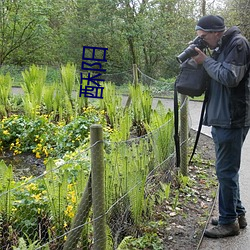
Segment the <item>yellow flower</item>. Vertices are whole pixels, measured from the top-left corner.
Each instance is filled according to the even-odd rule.
[[[3,133],[5,135],[9,135],[10,134],[8,130],[4,130]]]
[[[26,181],[28,181],[32,179],[32,176],[29,177],[23,176],[19,178]]]
[[[40,153],[38,152],[36,152],[36,158],[41,158]]]
[[[42,150],[46,157],[48,157],[48,152],[46,147],[43,147],[43,150]]]
[[[20,151],[16,149],[16,151],[15,149],[13,155],[17,155],[22,153],[22,151]]]
[[[17,208],[13,207],[12,209],[12,213],[13,212],[17,211]]]
[[[65,215],[70,216],[68,217],[72,218],[74,217],[73,206],[72,205],[68,205],[66,209],[66,211],[64,211]]]
[[[76,196],[74,195],[72,195],[71,199],[72,203],[76,203]]]
[[[30,184],[26,186],[26,189],[29,191],[33,191],[37,190],[37,185],[33,183],[30,183]]]
[[[105,115],[106,111],[105,110],[101,110],[100,113],[101,115]]]
[[[38,194],[34,195],[31,196],[37,201],[40,201],[41,199],[41,193]]]

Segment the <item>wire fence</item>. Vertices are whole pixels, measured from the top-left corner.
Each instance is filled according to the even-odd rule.
[[[140,68],[136,67],[138,72],[138,76],[139,82],[146,86],[150,88],[153,93],[161,96],[168,95],[172,93],[174,89],[174,80],[169,80],[162,78],[157,80],[148,75],[143,72]],[[126,85],[134,82],[134,73],[132,69],[124,71],[121,72],[117,72],[102,74],[102,78],[107,82],[111,82],[117,85],[117,86]],[[14,81],[15,86],[19,86],[23,81],[22,72],[29,69],[29,66],[2,65],[0,69],[0,74],[10,73]],[[40,65],[40,67],[47,69],[47,84],[51,84],[54,82],[60,82],[61,78],[60,71],[60,66],[51,66],[47,67],[46,65]],[[79,71],[77,74],[80,75]]]
[[[35,249],[91,249],[94,243],[93,224],[103,216],[94,219],[91,207],[94,197],[90,198],[93,187],[89,183],[90,167],[82,161],[72,162],[56,163],[49,161],[45,172],[41,175],[34,178],[25,179],[21,185],[14,189],[10,189],[13,178],[5,172],[2,184],[6,191],[1,193],[0,198],[1,209],[11,216],[1,216],[1,249],[12,249],[13,245],[30,244],[31,242]],[[153,218],[155,201],[162,191],[159,183],[170,183],[174,168],[174,150],[173,140],[165,141],[164,135],[169,129],[170,124],[165,124],[160,128],[145,136],[127,141],[117,142],[104,142],[105,150],[105,188],[106,198],[105,213],[107,225],[107,248],[94,248],[98,249],[117,249],[122,240],[128,236],[137,236],[137,228],[141,221]],[[72,233],[74,245],[64,245],[70,233]],[[80,153],[89,157],[91,148]],[[97,240],[103,242],[102,236],[97,235]],[[101,199],[97,195],[97,207]],[[68,168],[74,164],[73,170]],[[1,169],[5,168],[2,162]],[[72,227],[74,221],[76,226]],[[80,205],[83,201],[85,205]]]
[[[24,177],[18,180],[19,186],[14,185],[16,181],[13,169],[2,161],[0,163],[0,211],[0,243],[1,249],[98,249],[118,249],[130,237],[135,237],[143,232],[138,229],[141,222],[152,219],[155,215],[154,206],[162,196],[162,183],[169,184],[176,173],[175,164],[173,115],[171,115],[167,122],[143,136],[116,142],[105,138],[98,139],[88,148],[80,149],[74,153],[77,157],[73,160],[69,158],[55,161],[49,158],[45,165],[43,174],[37,176]],[[104,160],[103,187],[101,181],[93,182],[93,167]],[[105,210],[96,216],[94,209],[104,206],[100,189],[105,192]],[[157,81],[141,73],[143,81]],[[90,152],[97,144],[103,147],[96,153]],[[187,101],[185,98],[180,109],[186,109]],[[187,143],[184,138],[182,145]],[[103,171],[99,169],[97,173]]]

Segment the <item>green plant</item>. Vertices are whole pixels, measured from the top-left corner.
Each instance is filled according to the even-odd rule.
[[[129,146],[126,142],[112,143],[110,145],[110,151],[108,150],[106,155],[105,180],[106,184],[105,187],[107,208],[111,207],[112,204],[124,196],[122,205],[117,205],[112,211],[110,217],[120,215],[120,216],[124,215],[124,219],[128,217],[127,214],[129,213],[133,220],[135,226],[139,225],[142,219],[142,213],[146,210],[144,197],[145,193],[146,178],[148,174],[148,166],[152,158],[147,138],[138,140],[133,140],[129,141]]]
[[[138,84],[136,85],[129,85],[129,89],[131,98],[131,105],[133,116],[133,121],[136,126],[140,127],[142,123],[150,123],[152,107],[152,96],[149,90],[147,89],[142,89],[144,88],[142,85]]]
[[[30,69],[22,72],[23,79],[24,81],[21,85],[21,86],[25,93],[23,98],[24,108],[25,114],[32,118],[33,118],[38,114],[36,113],[40,113],[40,106],[42,101],[44,86],[46,81],[47,69],[47,68],[43,69],[37,66],[33,65],[29,68]]]
[[[159,200],[160,204],[165,200],[168,200],[170,195],[171,189],[171,183],[164,183],[160,182],[160,187],[161,187],[157,193],[159,196],[160,202]]]
[[[3,118],[0,122],[0,150],[3,152],[7,150],[11,150],[15,156],[16,155],[25,152],[33,152],[37,157],[37,158],[62,155],[68,151],[73,151],[83,143],[87,143],[89,139],[89,134],[90,126],[95,123],[104,123],[104,118],[103,113],[100,113],[91,106],[83,111],[82,115],[71,121],[68,124],[64,121],[56,123],[52,122],[53,118],[53,115],[46,115],[38,116],[34,119],[24,116],[13,115],[7,118]]]
[[[84,108],[88,108],[89,104],[89,100],[88,100],[89,98],[79,94],[78,90],[80,91],[80,79],[78,78],[76,78],[78,85],[79,89],[78,89],[76,90],[75,105],[75,117],[78,117],[76,116],[81,115],[83,107]],[[82,87],[84,90],[86,86],[88,81],[86,80],[81,80]]]
[[[179,197],[180,193],[179,190],[175,190],[175,196],[172,204],[172,208],[175,209],[178,207],[179,201]]]
[[[11,216],[12,212],[13,200],[14,199],[13,194],[11,191],[14,185],[14,180],[12,167],[11,165],[7,166],[6,165],[2,159],[0,162],[0,213],[5,216],[5,219],[7,223],[10,221]]]
[[[166,111],[165,107],[163,106],[162,102],[159,101],[157,104],[156,109],[152,111],[151,116],[151,122],[149,123],[145,123],[145,127],[148,133],[152,132],[149,136],[152,141],[153,151],[154,149],[155,160],[156,162],[160,163],[167,159],[167,158],[171,153],[172,152],[174,147],[173,134],[174,125],[173,118],[173,112],[169,110],[170,111]]]
[[[44,184],[48,195],[50,210],[52,214],[54,219],[57,223],[57,227],[62,227],[63,223],[64,211],[66,210],[67,204],[67,200],[68,176],[60,171],[56,170],[56,166],[53,160],[49,159],[46,165],[46,178],[44,178]]]
[[[50,114],[53,110],[54,95],[55,93],[56,85],[54,82],[52,85],[46,86],[45,90],[44,88],[44,93],[43,100],[46,110],[46,114]]]
[[[131,249],[129,250],[146,249],[159,250],[163,250],[163,243],[162,241],[156,233],[145,233],[142,237],[136,238],[135,238],[131,236],[125,237],[118,247],[117,250],[124,250]]]
[[[7,116],[8,110],[9,112],[8,97],[10,96],[12,84],[12,80],[9,73],[5,74],[7,75],[0,75],[0,116]]]
[[[44,238],[44,235],[46,235],[48,228],[44,231],[38,228],[44,228],[42,221],[49,221],[49,213],[48,200],[47,193],[41,179],[36,180],[31,176],[29,177],[22,177],[18,184],[18,188],[12,191],[14,193],[15,199],[13,203],[13,226],[18,232],[22,227],[22,231],[18,233],[22,237],[32,240],[36,240],[38,235],[40,235],[40,239]],[[26,237],[28,234],[28,238]]]
[[[14,180],[12,167],[11,165],[7,166],[2,159],[0,162],[0,237],[0,245],[4,247],[13,242],[14,242],[16,232],[12,225],[13,221],[13,206],[14,200],[15,198],[13,194],[12,189],[13,188],[15,183]]]
[[[192,184],[190,179],[189,176],[185,176],[180,173],[178,175],[178,181],[181,189],[185,189],[188,185],[190,187]]]
[[[65,90],[67,95],[70,100],[71,101],[72,92],[75,86],[76,76],[76,66],[74,64],[68,63],[67,62],[66,66],[61,66],[61,71],[62,85]]]
[[[34,243],[30,242],[31,243],[27,246],[25,239],[24,241],[24,238],[20,237],[22,238],[19,238],[18,242],[18,246],[17,247],[13,246],[13,250],[35,250],[39,245],[38,241],[32,242]]]
[[[121,103],[121,96],[117,95],[115,85],[110,82],[108,82],[104,84],[103,97],[103,99],[100,99],[100,109],[105,111],[107,115],[107,121],[111,128],[116,128],[121,124],[120,119],[122,118],[123,114],[123,109]]]
[[[90,160],[83,159],[78,163],[70,160],[64,161],[60,164],[56,163],[50,158],[46,164],[46,174],[43,179],[47,194],[49,210],[52,217],[53,224],[55,227],[55,229],[51,229],[52,233],[59,236],[61,234],[65,232],[65,230],[70,228],[70,225],[75,214],[77,206],[80,200],[83,191],[87,183],[89,174],[89,166],[84,164],[84,162],[88,162]]]
[[[119,118],[119,123],[116,123],[115,127],[113,127],[112,132],[110,135],[110,140],[114,142],[124,141],[129,139],[131,135],[130,132],[132,125],[132,119],[130,114],[128,110],[125,110],[124,114],[120,117]]]
[[[23,152],[33,152],[37,154],[37,158],[51,154],[56,144],[56,139],[54,135],[58,129],[56,125],[48,121],[48,116],[40,116],[33,120],[33,119],[23,116],[12,115],[11,117],[2,119],[1,123],[0,132],[1,137],[2,135],[2,139],[0,142],[0,146],[2,146],[2,150],[12,150],[14,155],[19,154]]]

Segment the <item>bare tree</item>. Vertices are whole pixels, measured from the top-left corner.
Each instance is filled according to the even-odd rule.
[[[42,10],[40,6],[36,6],[36,0],[31,5],[28,1],[22,0],[10,0],[8,1],[1,1],[0,4],[0,65],[2,65],[10,55],[29,41],[40,35],[38,29],[42,27],[41,16],[43,16]],[[34,51],[32,47],[30,51]]]

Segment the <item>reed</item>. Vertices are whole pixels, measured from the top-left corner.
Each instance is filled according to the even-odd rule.
[[[10,110],[9,100],[10,92],[11,94],[12,81],[11,77],[9,73],[5,74],[7,75],[0,75],[0,115],[7,116],[8,114],[9,108]]]
[[[24,104],[24,108],[25,114],[32,118],[33,118],[37,115],[35,114],[40,114],[40,109],[42,101],[43,94],[44,88],[46,81],[47,72],[47,68],[43,68],[33,65],[29,67],[29,69],[22,72],[23,79],[23,83],[21,83],[21,86],[24,92],[23,102]]]
[[[6,165],[3,160],[1,161],[0,162],[0,214],[3,215],[4,215],[4,219],[7,224],[10,220],[12,213],[13,201],[14,197],[12,192],[11,191],[12,188],[14,183],[13,170],[11,165],[7,166]]]

